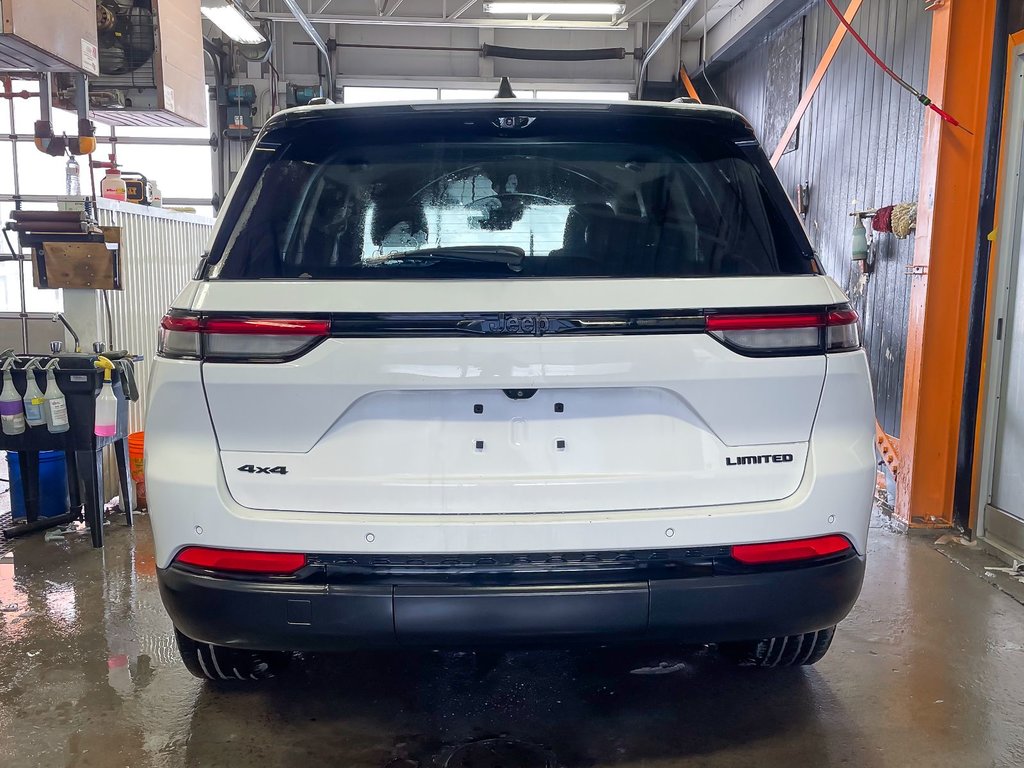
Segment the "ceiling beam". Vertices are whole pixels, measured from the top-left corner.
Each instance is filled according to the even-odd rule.
[[[389,15],[399,6],[397,1],[384,17],[361,15],[315,15],[307,17],[313,24],[388,25],[388,26],[486,28],[555,29],[581,31],[624,31],[629,28],[625,25],[617,25],[611,22],[567,20],[528,20],[497,18],[478,19],[426,17],[410,17]],[[296,18],[289,13],[267,12],[254,12],[253,17],[286,23],[297,22]]]
[[[739,55],[753,43],[781,26],[806,6],[806,0],[745,0],[733,8],[708,31],[704,57],[708,63],[720,60],[730,60]],[[683,62],[692,77],[701,70],[701,40],[683,40]]]
[[[644,0],[639,6],[628,12],[614,21],[615,26],[622,26],[628,23],[632,19],[656,2],[658,0]]]
[[[737,6],[743,1],[741,0],[706,0],[706,5],[700,5],[697,9],[698,13],[688,25],[681,36],[684,41],[692,41],[701,39],[708,30],[712,29]]]
[[[447,18],[451,20],[459,18],[467,11],[475,5],[478,0],[467,0],[467,2],[457,10],[450,14]]]

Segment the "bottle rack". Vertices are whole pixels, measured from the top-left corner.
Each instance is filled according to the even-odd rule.
[[[26,375],[35,375],[40,389],[45,389],[45,373],[37,369],[28,374],[23,367],[35,357],[43,366],[57,357],[59,366],[54,370],[55,378],[66,399],[70,429],[62,433],[52,434],[46,426],[28,427],[19,435],[0,434],[0,450],[18,452],[27,522],[3,530],[4,537],[11,538],[65,524],[81,518],[82,509],[95,547],[103,547],[103,479],[102,450],[113,444],[119,478],[121,506],[125,513],[127,525],[132,526],[131,494],[127,458],[128,400],[125,396],[126,383],[123,371],[116,368],[112,375],[112,386],[118,399],[117,432],[112,437],[95,436],[95,399],[103,383],[103,372],[95,367],[96,354],[60,354],[56,355],[19,355],[11,373],[15,387],[23,396],[27,383]],[[52,518],[39,518],[39,455],[41,451],[63,451],[66,459],[70,508],[66,515]],[[129,357],[124,352],[103,355],[115,361]]]

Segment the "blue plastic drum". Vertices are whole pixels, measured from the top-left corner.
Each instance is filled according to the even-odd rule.
[[[60,451],[40,452],[39,512],[41,517],[56,517],[67,513],[69,505],[65,455]],[[26,513],[24,497],[22,492],[20,466],[17,452],[7,452],[8,476],[10,480],[10,489],[12,509],[13,519],[26,519]]]

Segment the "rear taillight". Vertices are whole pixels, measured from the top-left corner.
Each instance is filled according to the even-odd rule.
[[[828,535],[820,537],[798,540],[740,545],[732,547],[731,554],[736,561],[748,565],[774,564],[816,559],[844,554],[853,550],[851,543],[843,535]]]
[[[198,359],[201,354],[201,346],[199,334],[200,328],[200,321],[198,316],[185,315],[170,313],[162,319],[159,333],[157,353],[165,357],[184,359]]]
[[[201,359],[213,362],[277,362],[294,358],[306,352],[330,334],[330,320],[320,318],[203,317],[180,312],[170,312],[161,322],[158,352],[161,356],[180,359]]]
[[[235,550],[200,547],[187,547],[180,552],[174,560],[178,564],[211,570],[226,572],[262,575],[290,575],[305,567],[307,560],[306,555],[298,553],[285,553]]]
[[[857,312],[845,306],[823,311],[784,313],[710,314],[706,319],[706,331],[727,346],[744,354],[762,356],[812,354],[855,350],[860,347]]]
[[[830,352],[835,351],[847,351],[861,348],[861,343],[858,322],[859,318],[857,312],[847,307],[830,310],[826,315],[826,350]]]

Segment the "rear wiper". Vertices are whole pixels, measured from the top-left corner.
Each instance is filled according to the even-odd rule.
[[[377,263],[406,260],[457,261],[506,264],[510,269],[519,270],[525,257],[525,252],[522,248],[510,246],[451,246],[447,247],[431,247],[383,255],[372,260]]]

